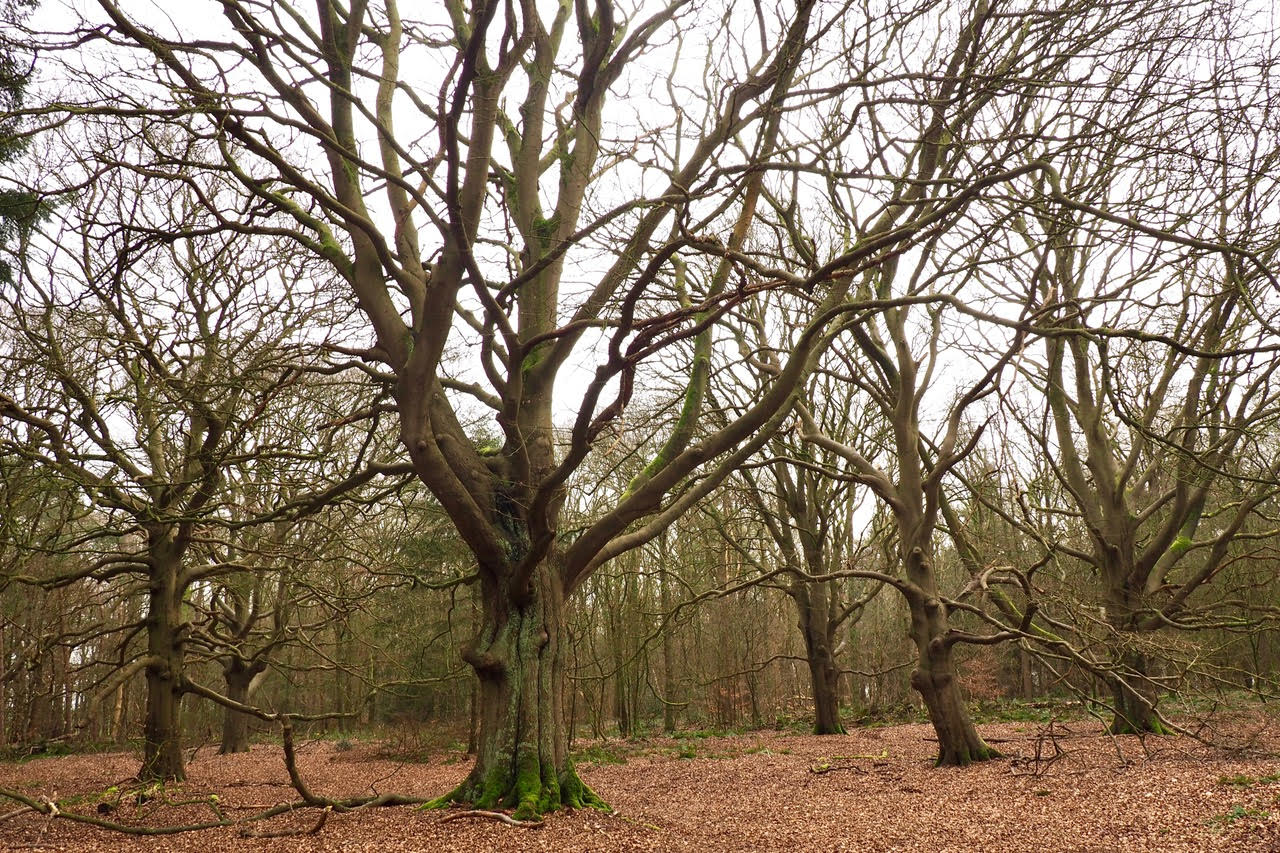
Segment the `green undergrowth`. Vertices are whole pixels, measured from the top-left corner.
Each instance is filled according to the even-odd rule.
[[[1218,784],[1225,786],[1247,788],[1251,788],[1257,785],[1266,785],[1280,783],[1280,773],[1273,773],[1257,777],[1253,777],[1243,774],[1239,774],[1219,777]]]
[[[141,741],[133,741],[123,744],[112,741],[42,741],[26,744],[14,744],[0,748],[0,762],[19,764],[44,758],[59,757],[73,755],[106,753],[131,748],[141,749]]]
[[[1271,815],[1267,810],[1252,808],[1239,805],[1235,805],[1226,811],[1207,820],[1206,825],[1224,828],[1232,825],[1242,820],[1249,820],[1253,819],[1262,820],[1267,818]]]
[[[596,742],[572,751],[571,756],[575,764],[610,765],[619,765],[626,764],[628,760],[634,753],[626,748],[626,744],[616,744],[608,742]]]
[[[575,764],[596,765],[620,765],[639,757],[663,757],[683,760],[706,759],[726,759],[749,755],[790,754],[791,749],[758,743],[744,745],[736,740],[745,735],[714,730],[693,730],[678,732],[665,736],[597,741],[579,745],[570,753]]]
[[[1050,699],[1030,701],[1013,699],[978,702],[972,709],[974,722],[979,723],[1024,722],[1046,724],[1052,721],[1086,720],[1090,716],[1087,708],[1079,701],[1064,699]]]

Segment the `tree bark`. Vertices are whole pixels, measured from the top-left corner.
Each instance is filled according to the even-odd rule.
[[[1110,731],[1114,734],[1168,734],[1155,711],[1159,695],[1154,683],[1149,679],[1149,661],[1141,651],[1126,643],[1140,631],[1135,612],[1141,609],[1141,592],[1135,593],[1129,588],[1127,567],[1122,565],[1118,567],[1108,566],[1104,568],[1111,579],[1106,615],[1109,623],[1114,630],[1119,647],[1112,652],[1113,661],[1119,665],[1119,673],[1110,679],[1113,707],[1113,715]]]
[[[998,757],[999,753],[984,742],[972,723],[959,688],[952,644],[946,639],[949,630],[947,608],[927,587],[923,593],[907,596],[911,619],[910,634],[918,649],[918,662],[910,680],[924,701],[939,744],[936,766],[961,766]],[[922,555],[920,547],[907,554],[909,574],[923,580],[932,570]]]
[[[675,701],[676,685],[674,640],[673,635],[675,628],[673,621],[668,621],[663,625],[661,639],[661,651],[663,663],[663,729],[666,734],[673,734],[678,727],[677,708]],[[670,587],[671,583],[664,571],[659,574],[658,581],[661,611],[665,620],[672,611],[673,604]],[[660,540],[662,552],[666,551],[666,533]]]
[[[179,562],[174,548],[162,544],[151,548],[151,583],[146,621],[149,662],[144,671],[147,693],[144,723],[144,758],[137,777],[142,781],[180,781],[185,779],[185,766],[182,752],[180,707],[183,690],[184,637],[181,622],[181,591],[179,583]]]
[[[480,634],[463,655],[479,676],[480,722],[475,767],[459,787],[432,803],[466,802],[479,809],[513,807],[516,819],[530,820],[562,806],[608,808],[579,778],[569,757],[565,704],[567,632],[563,589],[556,568],[545,561],[536,567],[527,591],[502,587],[490,580],[481,591],[482,607]]]
[[[234,659],[223,664],[226,697],[242,704],[247,704],[251,694],[254,680],[262,671],[263,667],[256,665],[245,666],[243,661]],[[225,708],[224,712],[222,736],[219,754],[232,754],[249,752],[249,724],[251,719],[249,715],[231,708]]]
[[[799,581],[793,584],[791,595],[797,607],[799,627],[805,642],[806,658],[810,674],[815,716],[814,733],[820,735],[846,733],[839,716],[839,670],[834,655],[834,638],[829,630],[829,620],[824,608],[817,607],[811,597],[808,583]]]
[[[1110,731],[1114,734],[1169,734],[1155,711],[1158,700],[1158,692],[1148,676],[1148,661],[1141,652],[1130,650],[1119,653],[1117,660],[1121,665],[1121,675],[1112,679],[1111,685],[1113,705],[1113,715]]]

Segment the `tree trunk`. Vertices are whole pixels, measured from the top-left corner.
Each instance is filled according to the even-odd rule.
[[[1154,711],[1160,695],[1148,674],[1149,662],[1144,654],[1128,642],[1138,633],[1134,613],[1142,609],[1141,592],[1131,592],[1127,585],[1128,566],[1113,567],[1107,566],[1105,570],[1111,579],[1106,616],[1119,642],[1118,648],[1113,651],[1113,659],[1119,666],[1119,677],[1110,678],[1113,706],[1113,719],[1109,730],[1114,734],[1168,734]]]
[[[678,724],[675,700],[676,684],[674,643],[673,634],[675,627],[673,621],[667,621],[662,627],[661,646],[663,665],[663,729],[666,734],[671,734],[676,731]],[[671,582],[663,570],[658,579],[661,611],[664,619],[668,619],[673,607],[670,586]],[[666,553],[666,532],[660,540],[662,553]]]
[[[0,748],[8,745],[8,712],[9,692],[8,683],[11,676],[6,668],[10,666],[6,643],[6,633],[4,621],[0,618]]]
[[[562,585],[554,568],[545,562],[536,568],[528,593],[501,587],[487,578],[482,590],[481,632],[463,656],[475,669],[479,680],[480,722],[476,762],[471,772],[458,788],[432,803],[438,806],[463,801],[477,808],[514,807],[516,818],[528,820],[561,806],[608,808],[579,778],[569,757],[565,705],[567,636]]]
[[[947,618],[945,606],[935,598],[910,601],[912,639],[917,643],[918,655],[917,669],[911,674],[911,684],[921,694],[940,745],[936,766],[961,766],[998,757],[999,753],[984,742],[972,723],[959,688],[951,645],[945,641]]]
[[[1114,734],[1169,734],[1154,711],[1158,700],[1158,693],[1147,675],[1148,660],[1140,652],[1129,651],[1121,654],[1122,677],[1112,680],[1113,718],[1109,731]]]
[[[815,714],[814,733],[820,735],[846,733],[839,716],[839,670],[834,657],[834,637],[830,636],[827,614],[815,605],[810,594],[809,585],[801,580],[792,584],[791,596],[797,607],[798,625],[804,639],[807,663],[810,675]]]
[[[153,548],[151,585],[146,622],[149,662],[145,670],[147,693],[144,723],[144,758],[137,777],[142,781],[185,780],[185,767],[182,753],[180,707],[183,688],[184,638],[181,623],[181,593],[178,582],[178,562],[167,554],[158,553],[161,549]]]
[[[121,683],[116,687],[114,709],[112,717],[112,736],[116,744],[123,744],[127,742],[126,714],[127,710],[125,684]]]
[[[475,755],[478,748],[478,734],[479,716],[478,712],[479,690],[477,681],[472,680],[469,693],[469,712],[468,739],[466,749],[466,755]]]
[[[242,712],[229,708],[224,708],[223,728],[219,754],[245,753],[250,751],[249,730],[250,716]],[[224,664],[225,693],[228,698],[242,704],[248,704],[253,680],[259,673],[252,668],[244,666],[243,662],[238,659]]]

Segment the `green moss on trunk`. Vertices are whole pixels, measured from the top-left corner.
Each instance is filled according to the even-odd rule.
[[[565,678],[564,665],[565,631],[563,597],[557,575],[550,566],[540,566],[535,572],[532,595],[506,595],[502,588],[481,589],[484,620],[481,632],[465,655],[475,668],[480,683],[479,704],[480,725],[476,763],[468,777],[454,790],[426,805],[433,808],[461,802],[482,809],[511,809],[515,818],[529,821],[561,808],[590,807],[608,811],[608,806],[581,780],[569,758],[565,706]]]

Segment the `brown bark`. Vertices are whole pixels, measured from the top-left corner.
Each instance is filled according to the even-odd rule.
[[[663,625],[661,639],[661,651],[663,663],[663,728],[665,733],[670,734],[676,731],[678,724],[675,700],[676,685],[674,639],[673,641],[674,623],[669,620]],[[665,616],[671,613],[673,605],[670,587],[671,583],[665,572],[661,572],[658,579],[661,612]],[[660,539],[660,549],[664,554],[667,539],[665,533]]]
[[[480,633],[463,655],[474,668],[479,680],[479,731],[476,761],[470,774],[458,788],[433,803],[466,802],[480,809],[503,807],[514,808],[517,819],[529,819],[560,807],[605,806],[580,780],[570,759],[565,710],[567,636],[563,588],[556,569],[545,560],[535,568],[528,591],[489,581],[481,591],[482,616]]]
[[[790,594],[797,607],[799,627],[805,642],[806,658],[810,674],[815,716],[814,734],[845,734],[839,713],[839,669],[834,654],[835,640],[827,613],[819,604],[825,602],[825,595],[820,602],[815,602],[810,593],[810,584],[801,581],[794,583]]]
[[[916,668],[911,675],[911,685],[919,692],[927,710],[939,744],[937,766],[961,766],[998,757],[999,753],[984,742],[971,721],[959,687],[952,646],[946,639],[947,627],[946,607],[935,598],[910,599],[912,639],[916,642],[919,655]]]
[[[151,573],[146,624],[149,662],[145,669],[146,697],[144,725],[144,756],[138,779],[145,781],[185,780],[185,766],[182,752],[180,707],[183,690],[184,632],[181,617],[182,592],[179,580],[181,548],[175,544],[171,533],[163,532],[154,535],[150,549]]]
[[[223,670],[225,685],[225,695],[230,699],[241,704],[248,704],[254,680],[266,667],[259,662],[248,665],[238,659],[232,659],[224,663]],[[250,748],[249,737],[249,724],[251,719],[249,715],[231,708],[224,708],[222,736],[219,754],[231,754],[248,752]]]

